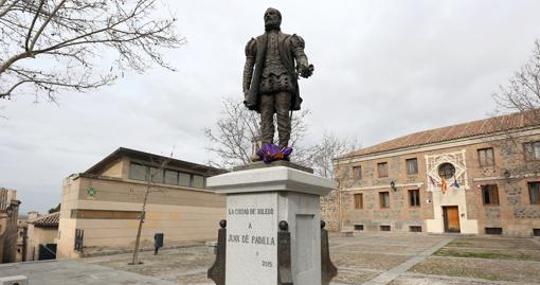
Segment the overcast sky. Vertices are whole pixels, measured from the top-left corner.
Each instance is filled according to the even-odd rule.
[[[16,189],[23,203],[21,213],[31,210],[45,211],[61,201],[62,180],[70,174],[84,171],[120,146],[156,153],[169,153],[173,147],[176,158],[203,163],[211,157],[204,148],[209,145],[201,129],[213,125],[219,116],[221,100],[225,95],[241,100],[241,77],[244,60],[244,47],[247,40],[262,33],[264,29],[262,17],[265,9],[270,6],[280,9],[283,15],[282,30],[287,33],[297,33],[306,40],[306,54],[315,66],[315,76],[300,82],[305,107],[311,110],[309,140],[316,140],[323,131],[330,131],[339,136],[358,138],[364,147],[412,132],[486,117],[496,109],[491,96],[529,57],[535,39],[540,37],[540,1],[477,1],[356,1],[222,1],[218,0],[172,1],[168,4],[177,13],[179,33],[186,37],[188,44],[168,54],[169,61],[179,69],[176,73],[155,68],[144,74],[128,74],[114,85],[88,94],[64,94],[58,98],[59,105],[42,102],[34,105],[33,98],[20,97],[10,102],[0,102],[1,114],[9,118],[0,120],[0,186]]]

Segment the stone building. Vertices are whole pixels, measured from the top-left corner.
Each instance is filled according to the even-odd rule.
[[[40,215],[36,212],[30,212],[27,224],[27,236],[25,261],[31,261],[52,259],[56,259],[56,250],[57,246],[56,241],[58,236],[59,216],[59,212],[44,215]]]
[[[17,232],[18,230],[17,237],[16,258],[15,262],[22,262],[26,261],[27,236],[27,231],[28,227],[27,222],[27,216],[22,216],[20,214],[17,223]]]
[[[71,175],[65,179],[59,219],[59,227],[57,253],[59,258],[71,258],[80,256],[81,252],[121,248],[128,249],[133,248],[146,189],[149,187],[142,237],[143,246],[148,247],[152,245],[154,233],[164,233],[166,246],[189,241],[202,241],[215,239],[219,220],[225,216],[225,198],[217,195],[212,191],[205,189],[207,177],[223,173],[220,169],[125,148],[120,148],[83,173]]]
[[[17,237],[18,230],[17,229],[18,214],[20,201],[16,199],[16,191],[3,188],[0,188],[0,263],[10,263],[16,261]]]
[[[427,232],[435,233],[454,232],[469,234],[498,234],[527,236],[540,234],[540,126],[531,114],[514,113],[507,115],[414,133],[356,151],[334,161],[339,188],[337,193],[339,213],[337,217],[342,231],[368,231]]]

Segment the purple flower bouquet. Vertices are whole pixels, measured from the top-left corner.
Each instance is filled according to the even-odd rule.
[[[278,146],[274,144],[266,143],[268,144],[264,144],[257,152],[257,156],[258,155],[260,159],[264,161],[264,163],[269,164],[273,162],[273,161],[282,160],[289,160],[289,156],[292,152],[294,150],[290,147],[281,148]]]

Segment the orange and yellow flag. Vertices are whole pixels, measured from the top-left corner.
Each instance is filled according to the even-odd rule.
[[[446,192],[448,185],[447,181],[445,180],[447,179],[442,178],[441,183],[441,192],[444,194]]]

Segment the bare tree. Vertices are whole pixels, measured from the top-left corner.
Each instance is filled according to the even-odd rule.
[[[259,122],[260,119],[258,114],[245,108],[241,101],[230,98],[224,98],[222,102],[223,106],[222,115],[216,123],[215,129],[209,128],[204,129],[205,134],[211,144],[207,149],[216,155],[217,159],[209,162],[221,168],[229,168],[239,165],[244,165],[250,163],[254,152],[254,147],[259,140],[261,132]],[[298,143],[304,138],[307,130],[307,126],[305,119],[309,114],[308,109],[303,111],[294,113],[292,117],[291,136],[291,144],[294,149],[294,159],[301,160],[305,159],[307,156],[305,149],[300,147]]]
[[[500,170],[508,179],[524,177],[527,175],[540,173],[540,165],[539,154],[536,146],[528,141],[528,138],[521,136],[519,130],[515,129],[517,127],[528,127],[540,125],[540,40],[536,39],[532,53],[527,62],[517,71],[512,76],[506,85],[499,86],[499,91],[493,95],[499,109],[496,113],[503,111],[511,111],[519,113],[522,117],[518,120],[520,125],[513,128],[508,128],[509,124],[512,120],[516,121],[516,114],[504,115],[490,120],[492,130],[500,132],[504,135],[504,138],[496,142],[492,142],[500,147],[503,156],[509,161],[523,161],[524,157],[526,162],[522,163],[508,164],[505,169]]]
[[[315,174],[328,178],[335,178],[333,159],[342,156],[359,148],[359,146],[356,139],[340,138],[333,134],[325,132],[319,142],[310,148],[309,152],[310,152],[308,160],[310,161],[311,165],[314,169]]]
[[[81,92],[110,84],[127,70],[142,72],[154,64],[172,70],[174,69],[164,61],[162,54],[164,49],[176,48],[184,43],[184,39],[178,36],[173,28],[176,20],[173,16],[164,15],[158,0],[0,0],[0,99],[8,99],[21,94],[32,94],[36,96],[46,96],[53,101],[57,92],[69,90]]]
[[[520,70],[515,72],[506,85],[501,85],[499,88],[499,92],[494,94],[494,98],[498,106],[505,110],[515,111],[527,113],[529,119],[539,123],[540,119],[538,109],[540,106],[540,40],[536,40],[532,54],[527,62],[522,66]]]
[[[129,265],[134,265],[141,264],[139,259],[140,243],[143,225],[146,218],[146,208],[148,199],[150,194],[154,191],[160,191],[158,190],[154,190],[153,188],[156,182],[156,178],[160,176],[163,178],[163,174],[164,170],[174,155],[171,151],[170,157],[166,158],[162,158],[158,164],[154,160],[151,164],[160,166],[156,167],[148,167],[147,172],[146,178],[145,191],[143,197],[142,208],[139,217],[139,221],[137,233],[133,252],[132,261]]]

